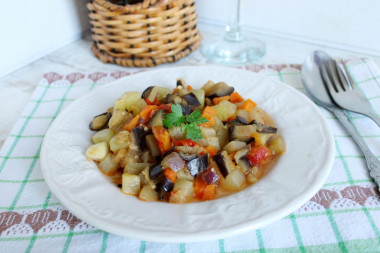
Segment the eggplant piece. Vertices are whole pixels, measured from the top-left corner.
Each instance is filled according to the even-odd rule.
[[[144,127],[140,126],[132,129],[132,131],[134,138],[135,143],[139,148],[140,151],[144,151],[147,147],[146,142],[146,138],[147,133],[144,129]]]
[[[256,128],[256,126],[254,125],[246,125],[242,126],[231,126],[228,128],[229,134],[229,138],[232,142],[232,140],[237,140],[247,142],[251,140],[251,137],[254,132],[255,132]]]
[[[148,98],[148,97],[150,93],[154,87],[155,86],[150,86],[144,90],[141,96],[141,98],[145,99]]]
[[[165,118],[166,114],[166,111],[163,109],[159,109],[161,110],[156,111],[154,115],[151,118],[147,124],[147,125],[152,127],[157,126],[163,126],[163,122]]]
[[[171,194],[171,193],[166,191],[162,189],[157,189],[158,195],[158,200],[164,201],[167,202],[169,201]]]
[[[229,173],[234,169],[232,163],[232,162],[226,151],[222,151],[224,152],[219,153],[214,156],[213,155],[213,159],[216,163],[218,167],[220,172],[225,179]]]
[[[194,107],[200,106],[201,105],[199,100],[198,99],[193,93],[190,93],[186,95],[185,94],[184,98],[187,102],[189,106],[193,108]]]
[[[244,118],[240,116],[236,116],[236,119],[233,120],[227,123],[231,126],[236,126],[247,125],[249,124],[247,120]]]
[[[174,187],[174,183],[169,179],[165,177],[160,181],[158,182],[156,186],[156,190],[158,193],[158,199],[168,201],[169,199],[171,194],[170,193],[173,189]]]
[[[202,175],[202,179],[208,184],[212,184],[218,181],[220,178],[219,176],[214,169],[209,170],[205,171]]]
[[[149,167],[149,178],[154,182],[152,183],[157,184],[161,181],[165,179],[165,177],[162,168],[161,164],[156,164]]]
[[[167,104],[169,104],[174,103],[175,95],[174,95],[170,93],[168,94],[167,95],[164,102]]]
[[[111,117],[111,113],[107,112],[104,113],[96,116],[95,116],[89,126],[90,129],[94,131],[103,130],[101,129],[107,128],[108,124],[109,121]]]
[[[183,86],[181,87],[186,88],[187,86],[187,85],[186,81],[182,78],[178,78],[176,81],[176,87]]]
[[[255,121],[253,121],[253,124],[256,125],[256,131],[260,133],[275,133],[277,132],[277,128],[262,124],[262,123]]]
[[[186,166],[186,165],[185,161],[181,158],[177,152],[173,152],[167,156],[165,156],[161,163],[162,166],[168,168],[172,169],[174,172],[178,172],[178,171]]]
[[[229,95],[233,93],[234,92],[234,88],[230,86],[223,82],[218,82],[220,83],[215,84],[211,89],[207,96],[208,98],[212,99],[215,97],[221,97]]]
[[[146,139],[146,144],[152,156],[155,158],[159,157],[161,154],[161,153],[158,146],[155,138],[154,135],[147,135],[145,139]]]
[[[184,116],[190,115],[192,112],[193,111],[191,107],[187,105],[183,104],[181,104],[182,112]]]
[[[167,192],[171,192],[172,191],[174,187],[174,183],[169,179],[165,177],[164,179],[157,183],[157,188],[155,189],[159,190],[161,189]]]
[[[208,154],[206,154],[201,156],[200,156],[192,160],[187,164],[191,175],[194,176],[208,169]]]
[[[250,159],[245,155],[246,156],[241,157],[237,162],[237,163],[244,171],[245,172],[249,171],[253,166],[253,165]]]
[[[196,158],[198,156],[194,154],[185,154],[181,152],[179,152],[179,155],[181,158],[182,159],[187,162],[188,162]]]

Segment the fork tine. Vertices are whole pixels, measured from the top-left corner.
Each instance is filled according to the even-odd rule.
[[[337,73],[338,77],[340,81],[341,82],[339,82],[343,89],[345,91],[349,89],[351,85],[350,84],[346,77],[346,75],[343,71],[339,64],[334,59],[334,66]]]
[[[358,88],[349,71],[347,68],[347,67],[344,63],[343,65],[344,71],[350,86],[352,89],[356,89]]]
[[[326,63],[324,63],[320,65],[320,72],[323,82],[324,83],[326,88],[327,88],[329,92],[327,93],[331,93],[338,92],[337,88],[336,87],[332,81],[329,73],[328,72],[328,66],[327,68]]]
[[[331,60],[327,62],[328,67],[328,71],[332,80],[332,83],[335,85],[337,92],[344,91],[346,91],[345,90],[342,84],[337,71],[337,66],[335,61],[333,60]]]

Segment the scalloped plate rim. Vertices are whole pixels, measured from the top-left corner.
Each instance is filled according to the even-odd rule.
[[[236,69],[228,67],[210,66],[204,66],[202,67],[194,66],[164,68],[145,71],[121,78],[96,88],[92,91],[79,97],[60,113],[51,125],[46,133],[44,140],[41,147],[41,169],[46,182],[52,192],[57,198],[61,204],[76,216],[86,222],[107,232],[123,236],[142,240],[171,243],[196,242],[219,239],[233,236],[262,227],[280,219],[288,215],[314,196],[316,192],[320,189],[327,178],[332,167],[335,150],[333,134],[331,129],[318,107],[308,98],[303,94],[289,85],[279,81],[270,79],[270,82],[281,84],[284,89],[289,89],[299,97],[304,100],[305,104],[313,109],[321,120],[321,124],[326,132],[328,150],[325,161],[320,164],[322,168],[318,174],[319,178],[311,186],[308,191],[289,202],[289,204],[282,208],[265,215],[266,219],[258,220],[250,220],[222,229],[218,228],[205,230],[196,232],[189,232],[179,233],[150,231],[143,228],[138,229],[132,228],[125,228],[121,230],[118,226],[104,220],[85,215],[84,207],[74,208],[72,203],[62,194],[61,189],[57,188],[52,181],[49,180],[47,172],[48,168],[44,159],[47,143],[49,139],[49,134],[58,122],[71,110],[94,93],[98,93],[105,89],[116,85],[120,82],[129,78],[140,74],[145,75],[153,74],[158,72],[179,70],[178,72],[188,69],[213,69],[219,71],[227,71],[236,72],[242,71],[247,72],[259,79],[269,80],[269,78],[263,75],[243,70]],[[193,203],[197,205],[202,203]],[[189,206],[194,204],[185,204]]]

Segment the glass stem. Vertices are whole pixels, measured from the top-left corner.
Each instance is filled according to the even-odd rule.
[[[228,25],[226,26],[224,39],[231,41],[242,41],[244,38],[241,33],[240,28],[240,8],[241,0],[228,0],[230,9],[233,15],[232,19],[230,20]]]

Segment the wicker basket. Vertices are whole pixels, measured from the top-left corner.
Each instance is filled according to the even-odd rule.
[[[93,53],[102,61],[106,63],[113,63],[124,66],[135,67],[152,67],[163,63],[174,62],[187,55],[200,45],[201,37],[196,25],[197,19],[195,7],[195,0],[145,0],[141,3],[130,5],[120,6],[104,0],[93,0],[87,4],[90,19],[92,35],[94,42],[92,48]]]

